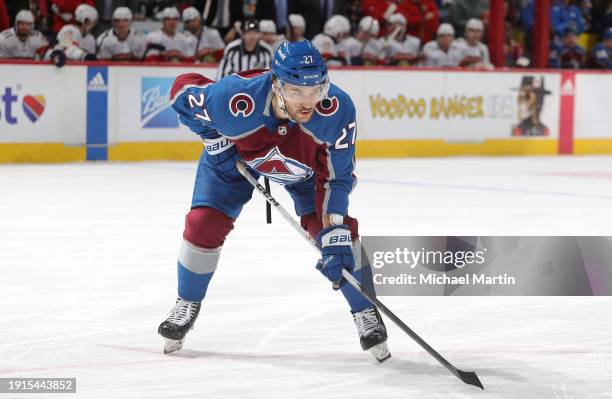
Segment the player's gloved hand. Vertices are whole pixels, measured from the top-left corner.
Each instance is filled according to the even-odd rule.
[[[67,58],[66,55],[62,50],[56,49],[51,52],[50,57],[50,58],[54,65],[60,68],[64,66]]]
[[[318,262],[316,268],[327,278],[332,282],[332,287],[336,290],[340,288],[342,277],[342,268],[347,269],[350,273],[354,268],[354,259],[352,249],[351,233],[347,225],[336,225],[321,229],[316,239],[322,253],[322,257]]]

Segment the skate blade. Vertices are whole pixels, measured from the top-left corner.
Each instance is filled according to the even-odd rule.
[[[386,342],[377,345],[369,349],[369,350],[376,359],[377,361],[381,363],[385,361],[391,357],[391,355],[388,346]]]
[[[184,343],[184,339],[178,340],[166,339],[165,342],[164,350],[164,354],[169,354],[179,350],[182,349],[183,343]]]

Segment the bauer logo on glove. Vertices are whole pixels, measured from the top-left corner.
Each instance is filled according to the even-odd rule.
[[[347,269],[350,273],[354,268],[354,261],[352,247],[351,233],[346,225],[336,225],[322,229],[317,236],[317,241],[322,253],[322,258],[317,264],[316,268],[327,278],[333,283],[333,288],[336,289],[340,288],[342,277],[342,268]]]

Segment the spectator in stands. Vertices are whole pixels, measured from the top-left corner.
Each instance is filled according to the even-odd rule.
[[[592,17],[592,31],[603,35],[603,34],[607,28],[612,27],[612,1],[608,0],[593,0]]]
[[[585,27],[586,23],[579,7],[573,4],[573,0],[553,0],[553,3],[551,11],[551,27],[558,41],[560,38],[564,38],[566,30],[570,29],[578,35],[585,31]]]
[[[504,65],[511,67],[528,67],[531,61],[525,56],[524,52],[524,48],[514,37],[514,29],[510,23],[506,22],[505,32],[504,51]]]
[[[567,28],[563,38],[563,43],[560,47],[557,43],[551,43],[550,59],[549,63],[551,68],[578,69],[585,67],[586,57],[586,53],[584,49],[577,44],[577,32],[571,28]]]
[[[385,63],[385,56],[384,39],[379,38],[380,26],[377,20],[370,16],[364,16],[359,23],[358,30],[355,37],[349,37],[345,39],[346,43],[347,55],[351,65],[373,65]]]
[[[593,6],[591,0],[578,0],[578,4],[577,5],[580,10],[581,10],[582,16],[585,22],[585,31],[590,31],[592,27],[593,18],[592,15],[592,10]]]
[[[159,15],[159,17],[162,21],[162,26],[159,30],[150,32],[146,35],[147,47],[145,54],[145,60],[152,61],[167,61],[178,62],[183,61],[187,58],[186,53],[188,50],[188,45],[186,36],[177,32],[180,12],[174,7],[165,7]]]
[[[535,0],[526,0],[522,7],[520,11],[520,24],[524,33],[524,37],[523,44],[526,56],[530,58],[533,46],[533,40],[534,34],[533,29],[535,17]]]
[[[457,43],[454,41],[455,33],[453,26],[447,23],[439,24],[437,31],[437,39],[424,45],[422,54],[424,58],[423,65],[427,67],[448,68],[453,68],[458,66],[461,59],[460,49]]]
[[[317,35],[322,32],[327,21],[335,15],[348,15],[349,8],[346,0],[292,0],[291,5],[290,12],[299,14],[303,16],[307,22],[306,31],[306,37],[311,40]]]
[[[209,8],[204,10],[205,14],[205,25],[210,26],[218,30],[225,43],[228,43],[235,39],[238,35],[238,29],[240,22],[244,19],[243,4],[243,0],[211,0],[210,4],[207,0],[205,6]]]
[[[362,0],[362,6],[363,14],[366,15],[371,16],[378,21],[380,25],[384,27],[387,22],[389,17],[395,13],[402,13],[403,10],[401,6],[406,0]],[[389,33],[385,31],[384,34]]]
[[[34,14],[28,10],[20,10],[15,18],[15,26],[0,33],[0,58],[15,58],[38,59],[42,58],[49,46],[47,40],[43,34],[34,29]]]
[[[262,29],[263,27],[261,22],[264,20],[270,20],[274,22],[278,31],[284,31],[287,25],[289,9],[289,0],[256,0],[256,7],[255,18],[260,21],[260,29],[262,34],[264,34]]]
[[[454,26],[459,36],[463,35],[467,23],[470,19],[481,18],[483,13],[489,9],[489,0],[456,0],[449,9],[449,22]]]
[[[147,42],[145,37],[142,33],[135,31],[130,27],[133,15],[130,9],[126,7],[117,7],[113,13],[112,18],[112,28],[105,31],[97,38],[98,59],[118,61],[127,61],[142,60],[147,46]]]
[[[201,16],[198,10],[194,7],[189,7],[182,11],[182,17],[184,24],[184,34],[186,38],[187,46],[184,54],[197,62],[214,63],[218,62],[222,58],[225,45],[217,29],[209,27],[203,26]]]
[[[420,54],[420,47],[421,43],[419,38],[407,34],[407,25],[406,18],[401,13],[394,13],[387,19],[391,25],[387,37],[387,57],[389,64],[393,65],[406,66],[417,64],[422,58]]]
[[[231,74],[253,69],[265,69],[270,68],[272,54],[272,50],[267,44],[260,41],[259,23],[255,20],[248,20],[243,23],[242,29],[243,33],[242,38],[234,40],[226,46],[223,58],[220,63],[217,78],[220,79]]]
[[[287,36],[287,40],[295,42],[305,40],[306,24],[305,20],[302,15],[298,14],[290,14],[288,17]]]
[[[51,0],[52,24],[52,33],[58,34],[62,27],[68,24],[71,24],[75,22],[75,13],[78,6],[82,4],[88,4],[86,5],[94,6],[93,0]]]
[[[337,66],[346,65],[349,63],[346,55],[346,50],[344,47],[343,42],[350,32],[350,24],[347,18],[342,15],[333,15],[325,24],[323,33],[316,35],[312,40],[312,42],[319,51],[329,66]]]
[[[87,4],[81,4],[76,9],[74,13],[74,24],[68,24],[63,26],[60,30],[57,36],[57,43],[54,49],[49,55],[52,61],[58,66],[62,66],[66,59],[83,61],[84,60],[96,60],[96,40],[90,32],[95,26],[97,21],[98,15],[97,11],[94,7]]]
[[[261,35],[261,40],[269,45],[272,51],[277,51],[276,50],[281,43],[286,40],[284,35],[277,35],[276,25],[273,20],[268,20],[264,19],[259,22],[259,27]]]
[[[419,38],[421,43],[427,43],[433,38],[439,23],[439,12],[434,0],[409,0],[404,3],[404,10],[403,14],[406,18],[407,22],[407,33],[412,36]]]
[[[603,40],[592,49],[592,63],[595,68],[612,70],[612,26],[605,31],[605,32],[602,38]]]
[[[481,20],[473,18],[466,23],[465,36],[456,40],[456,44],[458,45],[460,56],[460,62],[458,66],[470,68],[492,68],[489,55],[488,47],[484,44],[481,41],[484,26]]]
[[[6,29],[0,33],[0,58],[41,59],[49,45],[45,37],[38,31],[34,29],[34,15],[28,10],[20,10],[15,17],[15,24],[13,28]]]

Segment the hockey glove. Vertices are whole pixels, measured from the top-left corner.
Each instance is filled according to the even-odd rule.
[[[317,242],[321,249],[322,257],[318,262],[316,268],[327,278],[332,282],[332,287],[336,290],[340,288],[342,277],[342,268],[347,269],[350,273],[354,268],[354,259],[352,249],[351,233],[346,225],[335,225],[322,229],[317,236]]]
[[[59,68],[63,67],[65,64],[67,59],[66,55],[63,50],[56,49],[51,52],[50,57],[51,61]]]

